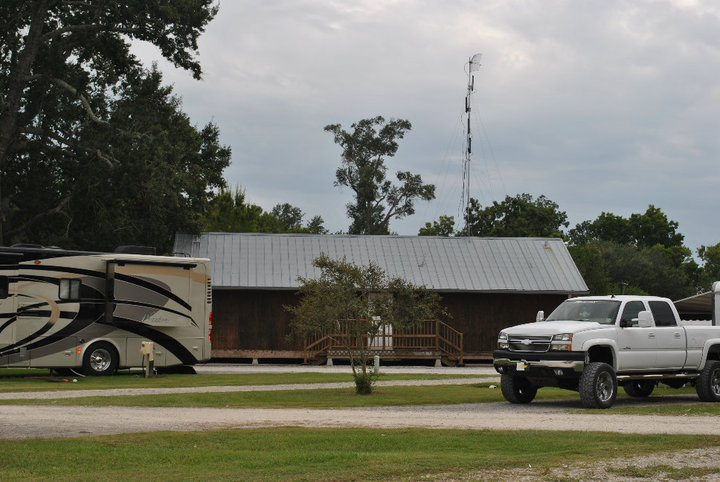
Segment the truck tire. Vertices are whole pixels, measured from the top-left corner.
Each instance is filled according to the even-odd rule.
[[[623,387],[625,392],[631,397],[640,398],[645,398],[650,396],[653,391],[655,387],[655,382],[647,380],[632,380],[624,383]]]
[[[610,365],[600,362],[592,362],[585,366],[580,378],[579,387],[579,392],[582,403],[587,408],[600,408],[605,409],[611,407],[617,398],[618,384],[614,371]]]
[[[101,341],[93,344],[86,349],[83,358],[83,373],[88,376],[104,376],[113,374],[117,371],[119,357],[115,348],[111,343]]]
[[[525,404],[529,403],[535,398],[538,388],[530,383],[526,378],[509,374],[503,374],[501,377],[501,390],[504,397],[507,401],[516,404]]]
[[[708,360],[696,380],[696,391],[700,400],[708,402],[716,402],[720,401],[720,361]]]

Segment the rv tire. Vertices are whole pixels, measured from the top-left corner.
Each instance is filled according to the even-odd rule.
[[[83,357],[83,371],[86,376],[105,376],[114,374],[117,370],[119,357],[114,346],[107,342],[98,342],[91,345],[87,348]]]

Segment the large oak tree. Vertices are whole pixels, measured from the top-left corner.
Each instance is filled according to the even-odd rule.
[[[161,163],[177,153],[177,148],[162,150],[161,146],[182,138],[182,131],[195,130],[198,136],[186,142],[200,162],[214,157],[216,170],[230,154],[217,143],[217,129],[211,125],[199,130],[193,128],[179,111],[179,101],[170,99],[169,92],[159,87],[156,74],[146,73],[130,51],[131,41],[144,41],[156,45],[165,58],[199,78],[202,73],[197,58],[197,39],[218,10],[211,0],[176,1],[164,0],[128,0],[124,2],[51,0],[6,0],[0,3],[0,243],[23,241],[51,242],[55,239],[71,238],[81,222],[89,222],[72,208],[82,196],[94,190],[105,196],[111,190],[101,180],[111,182],[123,177],[132,184],[154,183],[172,168]],[[147,117],[136,123],[128,118],[125,102],[137,95],[140,103],[148,100],[148,88],[155,89],[157,101],[144,104],[146,110],[162,105],[162,112],[173,111],[169,120],[157,131],[149,127],[151,113],[143,111],[143,104],[134,106],[132,116]],[[196,189],[207,191],[216,181],[208,179],[209,184],[176,188],[177,193],[189,201]],[[90,206],[84,213],[92,217],[96,213],[92,206],[106,206],[107,196],[84,198]],[[189,162],[187,172],[169,179],[175,189],[179,177],[192,174]],[[148,207],[157,207],[156,200],[142,199]],[[132,166],[127,165],[131,156],[142,156]],[[121,205],[127,201],[114,198],[108,201]],[[119,230],[116,241],[127,241]],[[141,159],[147,164],[147,170],[139,169]],[[143,78],[151,82],[143,86]]]

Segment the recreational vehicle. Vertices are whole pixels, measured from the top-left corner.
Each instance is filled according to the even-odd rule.
[[[136,254],[148,249],[121,249],[114,253],[94,253],[24,245],[0,248],[0,367],[36,367],[79,370],[88,375],[108,375],[120,368],[141,367],[145,362],[140,346],[152,346],[153,363],[156,368],[193,364],[208,360],[211,355],[211,308],[212,298],[209,260],[202,258],[186,258]]]

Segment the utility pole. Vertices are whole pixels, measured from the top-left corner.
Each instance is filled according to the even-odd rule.
[[[466,146],[463,163],[463,177],[462,198],[461,203],[466,224],[466,234],[472,237],[472,232],[469,221],[470,193],[470,168],[472,153],[472,142],[471,119],[472,101],[471,97],[474,90],[474,77],[473,72],[479,70],[481,65],[480,61],[482,54],[478,53],[470,58],[468,62],[468,80],[467,91],[465,101],[465,113],[467,117],[466,132]]]

